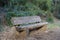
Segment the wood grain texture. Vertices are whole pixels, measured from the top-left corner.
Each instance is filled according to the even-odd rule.
[[[30,23],[41,22],[41,20],[39,16],[27,16],[25,17],[13,17],[12,16],[11,21],[13,25],[22,24],[26,24]]]

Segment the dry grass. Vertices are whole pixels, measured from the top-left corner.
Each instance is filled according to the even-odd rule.
[[[0,40],[60,40],[60,30],[59,32],[60,28],[58,27],[57,29],[57,27],[51,30],[49,30],[49,32],[45,33],[47,32],[42,32],[46,30],[46,27],[43,28],[36,31],[32,31],[29,37],[26,37],[25,33],[26,35],[26,31],[25,31],[21,33],[17,32],[15,28],[16,27],[11,27],[13,28],[7,28],[7,30],[3,32],[0,33]]]
[[[19,37],[19,33],[16,31],[15,27],[12,27],[10,30],[2,32],[1,35],[2,37],[0,39],[3,40],[15,40]]]
[[[12,28],[5,31],[0,34],[1,36],[0,40],[1,39],[2,40],[26,40],[27,36],[26,38],[26,31],[25,31],[21,33],[17,32],[15,28],[16,27],[12,27]],[[42,33],[42,29],[44,32],[46,29],[46,27],[45,27],[43,28],[42,28],[36,31],[32,31],[30,34],[30,36],[33,36],[36,34],[39,34],[39,32]],[[31,40],[34,39],[33,37]],[[30,38],[31,38],[32,37],[30,37]]]

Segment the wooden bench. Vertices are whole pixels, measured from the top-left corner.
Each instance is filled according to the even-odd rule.
[[[45,22],[41,22],[41,20],[39,16],[27,16],[25,17],[12,17],[11,20],[12,24],[16,27],[17,31],[22,32],[20,31],[26,30],[27,34],[28,36],[29,34],[29,30],[34,30],[32,29],[40,28],[49,23]]]

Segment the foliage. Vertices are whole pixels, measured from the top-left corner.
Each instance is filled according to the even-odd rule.
[[[54,3],[55,8],[54,11],[54,16],[58,18],[59,20],[60,18],[60,0],[56,0],[58,1],[53,1]]]
[[[13,16],[33,16],[33,15],[38,15],[41,16],[41,14],[47,16],[47,17],[49,21],[53,20],[53,18],[51,17],[52,15],[51,14],[53,13],[51,13],[51,10],[54,10],[52,9],[53,6],[52,6],[52,3],[53,1],[52,0],[10,0],[8,1],[9,2],[8,5],[3,6],[8,9],[7,15],[6,15],[6,19],[7,19],[8,23],[10,26],[11,22],[9,21],[11,19],[11,17],[13,17]],[[51,16],[49,16],[50,14]],[[48,13],[45,13],[48,12]],[[50,12],[50,13],[49,13]],[[47,15],[46,14],[47,14]],[[48,14],[49,14],[49,15]]]

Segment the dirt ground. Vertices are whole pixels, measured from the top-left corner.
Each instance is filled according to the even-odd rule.
[[[49,31],[42,34],[38,33],[40,34],[35,34],[34,36],[30,37],[29,37],[25,40],[60,40],[60,28],[56,28],[49,30]]]
[[[1,32],[0,35],[0,40],[60,40],[60,28],[59,27],[55,27],[55,28],[48,30],[43,33],[37,32],[39,33],[34,34],[34,33],[33,31],[33,35],[23,38],[19,38],[22,36],[18,36],[18,38],[13,37],[15,36],[15,31],[13,27],[11,30],[6,29],[8,30],[5,32]],[[11,38],[8,38],[9,37]]]

